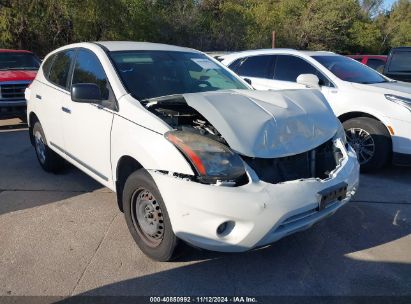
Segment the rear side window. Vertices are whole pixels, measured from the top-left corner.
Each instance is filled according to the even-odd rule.
[[[302,74],[313,74],[317,76],[320,81],[320,85],[331,86],[330,81],[320,72],[312,65],[303,59],[295,56],[283,55],[278,55],[275,66],[274,79],[284,81],[296,82],[297,77]]]
[[[44,76],[47,78],[45,79],[49,79],[50,68],[51,68],[53,61],[55,57],[54,53],[53,55],[49,56],[43,64],[42,68]]]
[[[67,89],[67,82],[71,64],[74,56],[74,50],[67,50],[69,51],[64,51],[56,54],[53,62],[51,68],[49,75],[49,81],[63,88]]]
[[[103,99],[108,99],[109,91],[107,78],[103,68],[99,60],[95,54],[90,51],[84,49],[80,49],[77,54],[76,61],[74,69],[73,74],[72,84],[87,83],[92,83],[97,85],[100,89]]]
[[[272,55],[262,55],[260,56],[255,56],[246,58],[236,69],[238,74],[242,76],[245,76],[261,78],[270,78],[270,72],[272,63],[274,56]]]

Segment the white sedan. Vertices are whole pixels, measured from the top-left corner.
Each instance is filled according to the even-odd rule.
[[[265,50],[256,50],[230,54],[223,57],[222,63],[228,66],[239,75],[249,79],[255,89],[266,90],[296,89],[309,87],[319,88],[330,104],[333,110],[343,124],[346,131],[348,140],[357,153],[362,169],[366,170],[379,169],[389,161],[401,165],[411,165],[411,84],[392,80],[353,59],[330,52],[299,51],[288,49],[269,49]]]
[[[46,57],[35,80],[26,91],[30,135],[39,163],[45,171],[58,172],[67,160],[102,184],[116,192],[119,207],[124,213],[129,230],[141,250],[153,259],[164,261],[172,258],[180,240],[203,248],[220,251],[242,251],[269,244],[289,234],[309,227],[318,221],[332,214],[351,199],[358,186],[359,167],[355,152],[347,145],[343,128],[321,93],[316,90],[254,91],[240,78],[217,61],[198,51],[174,46],[132,42],[101,42],[72,44],[55,50]]]

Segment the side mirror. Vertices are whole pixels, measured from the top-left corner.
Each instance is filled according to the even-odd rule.
[[[247,78],[244,78],[242,79],[250,85],[252,85],[252,83],[251,79]]]
[[[96,84],[90,83],[78,83],[80,84],[76,84],[72,85],[71,92],[71,98],[74,102],[85,103],[99,103],[102,101],[102,97],[100,89]]]
[[[312,74],[302,74],[297,77],[296,82],[300,84],[304,85],[309,88],[313,88],[318,89],[320,88],[319,83],[319,79],[316,75]]]

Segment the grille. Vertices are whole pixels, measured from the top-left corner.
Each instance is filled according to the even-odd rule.
[[[21,83],[17,84],[4,84],[0,85],[1,95],[1,99],[12,100],[23,99],[25,98],[24,94],[25,90],[29,84],[30,83]]]
[[[342,156],[341,151],[335,147],[333,141],[330,140],[312,150],[299,154],[287,157],[267,159],[268,158],[257,158],[243,157],[244,161],[253,169],[261,180],[272,184],[294,180],[309,178],[313,177],[323,179],[328,177],[330,172],[336,168],[338,161]]]

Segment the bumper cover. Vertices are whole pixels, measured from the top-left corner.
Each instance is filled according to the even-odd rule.
[[[149,171],[156,183],[161,193],[169,214],[174,233],[180,238],[195,246],[216,251],[235,252],[244,251],[269,244],[291,233],[308,228],[316,222],[334,213],[339,208],[348,202],[357,189],[359,181],[359,166],[354,152],[351,148],[344,152],[344,158],[341,164],[331,175],[327,180],[321,180],[312,178],[276,184],[265,183],[254,178],[246,185],[232,188],[221,186],[205,185],[153,171]],[[321,211],[317,211],[319,201],[318,192],[343,182],[347,184],[347,197],[341,201],[337,200]],[[228,220],[236,223],[229,233],[222,236],[217,234],[217,227]]]

